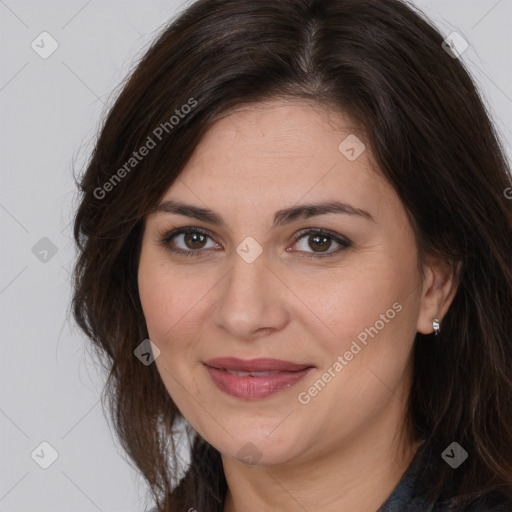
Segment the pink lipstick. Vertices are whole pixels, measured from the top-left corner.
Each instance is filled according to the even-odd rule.
[[[228,394],[239,398],[252,399],[263,398],[274,394],[299,382],[315,367],[310,364],[301,364],[288,361],[266,358],[246,360],[230,357],[224,357],[209,360],[203,363],[215,385],[222,391]]]

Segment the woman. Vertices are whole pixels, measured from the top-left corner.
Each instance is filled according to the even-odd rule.
[[[161,511],[321,510],[394,511],[512,511],[512,235],[511,175],[493,125],[457,53],[419,12],[397,0],[198,0],[173,21],[143,57],[108,114],[80,186],[82,194],[73,229],[80,255],[75,268],[73,310],[76,320],[105,360],[110,373],[106,391],[115,427],[125,449],[147,481]],[[182,420],[191,436],[190,467],[179,467],[178,456],[185,447],[172,435]]]

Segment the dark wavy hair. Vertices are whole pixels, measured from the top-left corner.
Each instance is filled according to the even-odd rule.
[[[178,446],[172,431],[183,417],[166,390],[155,365],[142,365],[133,350],[149,335],[138,294],[137,277],[144,217],[152,210],[183,169],[200,140],[213,123],[237,107],[274,99],[298,99],[348,115],[363,133],[379,169],[400,197],[414,228],[419,254],[441,256],[457,270],[458,289],[438,336],[417,334],[414,343],[414,376],[408,404],[407,420],[412,438],[422,440],[436,456],[423,476],[430,501],[449,494],[461,501],[498,491],[512,500],[512,210],[510,169],[491,117],[463,63],[442,48],[443,37],[417,8],[398,0],[199,0],[190,5],[164,28],[133,69],[103,121],[92,154],[79,181],[80,201],[74,220],[74,237],[78,250],[73,276],[73,318],[91,341],[109,376],[103,393],[122,446],[150,486],[152,496],[162,511],[185,512],[192,507],[206,512],[222,511],[227,486],[219,452],[197,434],[190,449],[190,464],[178,479]],[[453,471],[439,455],[455,440],[471,454],[460,471]],[[155,144],[145,156],[130,160],[151,139]]]

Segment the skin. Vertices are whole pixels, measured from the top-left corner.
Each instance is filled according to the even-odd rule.
[[[192,427],[220,452],[229,486],[224,511],[375,511],[394,489],[419,446],[401,431],[412,372],[411,353],[415,332],[432,333],[432,317],[444,318],[455,292],[452,275],[444,262],[428,257],[420,274],[414,233],[398,195],[373,167],[369,146],[355,161],[348,160],[337,147],[355,129],[347,117],[301,101],[276,100],[240,108],[216,123],[201,141],[182,173],[162,197],[209,208],[226,219],[226,228],[174,213],[156,212],[146,217],[138,275],[139,291],[151,341],[162,351],[154,361],[169,394]],[[316,366],[304,380],[267,398],[252,400],[232,397],[217,389],[201,362],[223,355],[246,359],[270,357]],[[359,334],[371,326],[397,301],[402,307],[357,354],[307,404],[299,403],[298,394],[308,390],[350,347]],[[329,213],[271,228],[274,212],[291,205],[339,200],[370,213],[374,221],[355,215]],[[206,239],[187,240],[185,235],[177,235],[169,245],[186,250],[204,250],[201,258],[173,254],[158,241],[173,228],[198,227],[211,233]],[[294,235],[308,228],[324,228],[349,239],[354,246],[344,249],[331,237],[315,246],[314,233],[294,242]],[[235,250],[250,235],[264,251],[250,264]],[[238,452],[245,446],[253,456],[251,464]],[[327,253],[333,257],[310,259],[306,256]]]

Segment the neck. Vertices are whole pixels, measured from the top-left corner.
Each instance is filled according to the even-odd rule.
[[[316,452],[314,457],[305,455],[299,460],[295,459],[286,463],[268,466],[250,466],[233,458],[222,455],[224,470],[228,486],[225,502],[224,512],[264,512],[269,511],[303,512],[307,510],[321,510],[325,512],[338,512],[342,511],[375,512],[391,493],[398,483],[411,462],[420,443],[402,439],[397,425],[386,425],[390,428],[384,436],[381,430],[370,428],[341,445],[335,451],[331,448],[321,453]],[[394,431],[394,435],[388,434]]]

